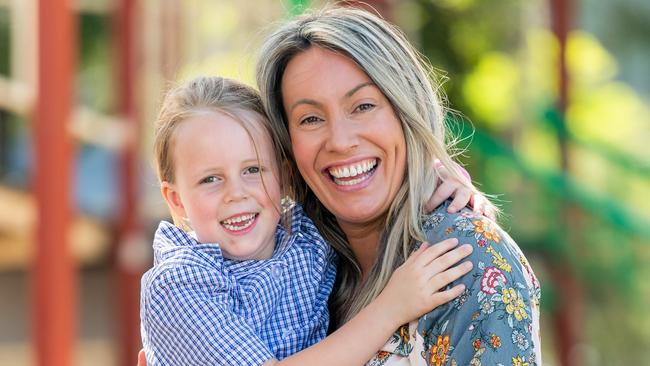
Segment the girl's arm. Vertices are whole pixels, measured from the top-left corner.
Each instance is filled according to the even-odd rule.
[[[458,239],[448,239],[431,246],[424,244],[411,255],[404,264],[395,271],[382,293],[371,303],[352,319],[332,334],[320,342],[281,361],[271,360],[263,365],[268,366],[313,365],[362,365],[376,353],[399,326],[412,320],[451,300],[461,294],[464,289],[464,284],[440,292],[440,290],[472,269],[471,261],[452,267],[451,266],[471,253],[473,248],[467,244],[454,249],[458,243]]]
[[[425,210],[429,213],[449,198],[453,197],[452,203],[448,207],[448,213],[454,213],[466,206],[472,207],[473,211],[478,214],[489,218],[495,220],[497,209],[488,199],[473,186],[470,175],[462,166],[458,165],[466,181],[458,180],[451,175],[448,170],[437,158],[433,164],[441,179],[433,194],[425,206]]]

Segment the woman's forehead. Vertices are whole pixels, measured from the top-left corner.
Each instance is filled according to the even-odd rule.
[[[345,54],[317,47],[313,47],[296,55],[289,61],[282,77],[282,90],[284,98],[299,98],[301,93],[309,92],[316,95],[329,92],[322,85],[334,86],[345,93],[352,93],[360,85],[374,84],[366,72],[351,58]]]

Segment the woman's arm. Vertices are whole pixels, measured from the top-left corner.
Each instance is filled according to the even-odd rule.
[[[470,261],[450,267],[471,253],[471,246],[465,245],[455,248],[458,243],[457,239],[449,239],[431,246],[424,244],[410,256],[408,260],[394,272],[386,287],[378,297],[351,320],[325,339],[309,348],[280,361],[272,360],[264,364],[279,366],[302,365],[362,365],[375,354],[399,326],[418,317],[434,308],[455,298],[465,290],[463,284],[444,291],[440,290],[472,269]]]

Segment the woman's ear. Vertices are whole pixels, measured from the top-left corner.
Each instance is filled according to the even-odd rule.
[[[175,185],[171,183],[167,182],[161,182],[161,191],[162,195],[170,208],[176,217],[186,219],[187,215],[179,193],[176,189]]]

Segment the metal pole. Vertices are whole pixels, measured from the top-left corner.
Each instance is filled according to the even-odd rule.
[[[77,289],[77,276],[69,245],[69,231],[71,220],[71,172],[72,142],[67,130],[74,98],[74,77],[76,36],[74,17],[69,0],[40,0],[38,11],[38,93],[33,132],[34,136],[35,156],[34,186],[38,211],[38,220],[36,238],[36,253],[33,265],[34,322],[33,326],[35,339],[36,359],[38,365],[67,366],[73,364],[73,350],[76,331]]]

